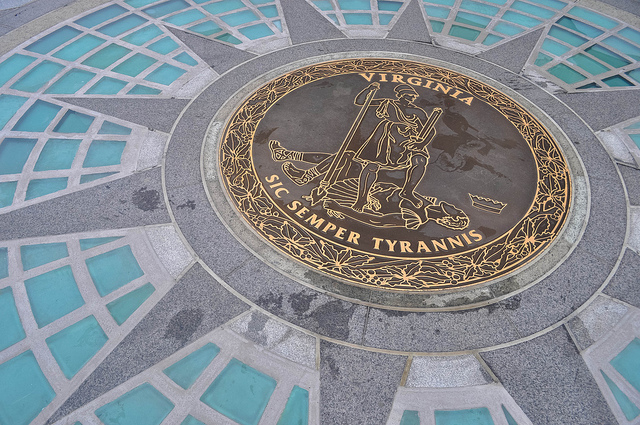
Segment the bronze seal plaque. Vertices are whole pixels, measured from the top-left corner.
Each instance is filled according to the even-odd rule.
[[[378,289],[417,291],[459,288],[491,280],[521,267],[542,252],[558,234],[566,218],[570,200],[570,179],[568,166],[554,138],[533,115],[505,94],[482,82],[445,68],[408,61],[384,59],[347,59],[313,65],[286,74],[259,88],[238,108],[227,123],[219,153],[223,179],[232,202],[255,231],[281,251],[312,268],[348,282]]]

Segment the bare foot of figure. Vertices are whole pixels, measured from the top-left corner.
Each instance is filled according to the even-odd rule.
[[[316,167],[314,167],[308,170],[303,170],[296,167],[290,162],[285,162],[282,166],[283,171],[287,177],[297,185],[302,186],[310,182],[314,179],[320,175]]]
[[[423,205],[423,201],[418,198],[417,198],[413,192],[403,191],[402,190],[399,194],[400,197],[410,202],[417,208],[421,208]]]

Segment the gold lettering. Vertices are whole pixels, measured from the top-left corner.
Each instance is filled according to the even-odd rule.
[[[287,208],[291,210],[291,211],[295,211],[302,205],[300,201],[293,200],[289,205],[288,203]]]
[[[375,75],[375,73],[368,73],[370,74],[365,73],[361,73],[358,75],[360,75],[364,78],[369,82],[371,82],[372,79]]]
[[[373,237],[372,239],[374,242],[374,248],[375,250],[379,250],[380,243],[384,240],[380,238]]]
[[[473,98],[472,97],[468,97],[466,98],[458,99],[462,102],[465,103],[470,106],[472,102]]]
[[[464,243],[460,240],[460,236],[456,236],[455,238],[453,237],[448,237],[447,239],[453,249],[455,249],[456,246],[463,247],[464,245]]]
[[[407,83],[412,84],[410,85],[421,86],[422,84],[422,80],[416,77],[410,77],[407,79]]]
[[[318,229],[319,229],[322,224],[326,221],[322,218],[318,218],[316,214],[313,214],[304,221],[308,223],[312,226]]]
[[[410,247],[410,242],[408,241],[399,241],[400,245],[400,249],[402,253],[407,253],[405,252],[413,253],[412,249]]]
[[[395,74],[393,74],[392,77],[392,82],[395,83],[404,83],[403,76]]]
[[[432,240],[433,246],[434,246],[434,250],[437,252],[441,250],[447,251],[449,249],[448,248],[445,242],[445,239],[441,239],[440,241]]]
[[[443,84],[437,83],[436,88],[435,86],[435,91],[441,91],[446,94],[451,90],[451,87],[442,85]],[[445,89],[446,86],[446,91]]]
[[[391,252],[394,252],[394,246],[395,246],[397,242],[396,240],[390,241],[392,240],[385,239],[385,243],[386,242],[388,246],[388,250]]]
[[[309,211],[309,209],[305,207],[302,208],[294,214],[300,218],[304,218],[305,213]]]
[[[273,183],[279,180],[279,176],[274,174],[275,175],[268,176],[270,177],[265,177],[265,179],[267,182],[268,183]]]
[[[457,96],[463,93],[462,91],[458,90],[457,89],[455,93],[451,95],[451,97],[456,98],[457,98]]]
[[[418,241],[418,245],[417,252],[420,253],[424,251],[425,252],[430,253],[431,251],[427,245],[424,241]]]
[[[347,229],[340,227],[336,232],[333,236],[339,239],[344,239],[344,235]]]
[[[283,193],[288,194],[289,192],[289,190],[285,188],[278,188],[275,192],[276,197],[278,198],[282,198],[280,194],[281,192],[285,192]]]
[[[329,231],[335,230],[337,227],[336,225],[330,222],[328,222],[326,226],[322,229],[322,232],[326,233]]]
[[[387,77],[386,79],[387,75],[387,74],[382,73],[378,75],[380,75],[380,82],[388,82]]]
[[[468,236],[464,233],[463,232],[462,236],[465,240],[468,246],[469,245],[472,243]]]
[[[472,236],[476,242],[481,241],[483,238],[484,237],[475,230],[473,230],[469,232],[470,236]]]
[[[358,240],[360,238],[360,234],[356,232],[350,231],[350,233],[348,237],[347,242],[352,243],[356,245],[359,245]]]
[[[430,80],[427,80],[423,87],[425,87],[429,89],[431,89],[431,84],[434,82]]]

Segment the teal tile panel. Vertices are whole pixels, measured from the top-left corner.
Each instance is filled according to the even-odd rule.
[[[637,61],[640,61],[640,48],[632,44],[617,37],[612,36],[603,40],[602,43],[610,47],[615,49]]]
[[[0,423],[14,425],[27,425],[53,400],[56,394],[43,373],[32,351],[29,350],[5,362],[0,365],[0,412]]]
[[[46,60],[45,60],[30,70],[11,86],[12,89],[33,93],[37,92],[41,88],[48,83],[65,68],[63,65]]]
[[[507,11],[503,14],[502,19],[525,27],[530,28],[535,27],[543,22],[535,18],[518,13],[511,11]]]
[[[433,17],[438,18],[447,19],[450,12],[450,9],[442,7],[434,6],[425,6],[425,9],[429,17]]]
[[[37,139],[5,138],[0,144],[0,175],[13,174],[17,174],[22,173],[24,166],[37,142]]]
[[[179,26],[183,26],[199,20],[203,19],[207,16],[195,8],[184,12],[173,15],[167,18],[163,19],[163,21]]]
[[[93,140],[85,157],[83,164],[83,168],[116,165],[120,164],[123,152],[126,145],[126,141],[100,140]]]
[[[62,27],[49,34],[42,36],[36,41],[24,49],[35,53],[44,54],[48,53],[81,34],[81,31],[68,26]]]
[[[193,416],[189,415],[181,422],[181,424],[179,425],[205,425],[204,423],[194,418]]]
[[[455,4],[455,0],[430,0],[426,3],[435,4],[437,4],[447,6],[452,6]]]
[[[640,415],[640,410],[629,398],[624,392],[620,390],[618,386],[601,370],[600,371],[604,378],[615,399],[622,411],[628,421],[631,421]]]
[[[117,174],[117,172],[106,172],[102,173],[98,173],[81,175],[80,182],[82,184],[90,182],[106,177],[110,176],[114,174]]]
[[[156,95],[161,93],[161,90],[141,85],[135,85],[132,89],[127,92],[127,94],[136,95]]]
[[[640,338],[635,338],[609,363],[638,391],[640,391]]]
[[[314,0],[313,2],[320,10],[325,11],[332,11],[333,7],[330,1],[328,0]]]
[[[132,129],[121,125],[110,122],[105,120],[102,125],[98,133],[99,134],[122,135],[131,135]]]
[[[32,312],[37,323],[40,328],[60,318],[84,305],[84,301],[78,289],[71,267],[67,265],[24,281]]]
[[[471,41],[475,41],[480,34],[480,31],[457,25],[452,25],[449,31],[449,35],[457,37],[466,39]]]
[[[108,24],[98,29],[97,31],[108,36],[115,37],[120,35],[135,28],[144,24],[148,22],[148,20],[142,17],[135,14],[131,14]]]
[[[153,6],[143,9],[143,13],[144,12],[151,16],[155,18],[159,18],[174,12],[185,9],[191,6],[183,0],[171,0],[160,3],[154,4]]]
[[[75,21],[75,23],[88,28],[91,28],[116,17],[128,11],[124,7],[117,5],[111,5],[104,8],[83,17]]]
[[[468,10],[474,12],[480,13],[486,15],[493,16],[497,14],[500,9],[496,7],[481,3],[471,0],[463,0],[460,6],[461,9]]]
[[[505,22],[499,22],[493,27],[493,31],[503,34],[511,36],[518,34],[524,31],[524,29],[523,28],[512,25]]]
[[[372,15],[369,13],[343,13],[343,16],[347,25],[373,25]]]
[[[394,15],[388,14],[384,14],[380,13],[378,16],[380,25],[388,25],[392,19],[393,19]]]
[[[144,78],[145,80],[168,86],[185,73],[186,71],[180,68],[167,64],[163,64],[148,75]]]
[[[148,298],[156,290],[150,282],[107,304],[107,308],[118,325],[120,325],[126,321]]]
[[[3,279],[9,276],[8,265],[8,249],[6,248],[0,248],[0,279]]]
[[[253,40],[274,35],[274,33],[264,22],[259,24],[241,28],[238,31],[251,40]]]
[[[498,36],[494,34],[488,34],[485,38],[482,43],[484,45],[492,45],[504,39],[503,37]]]
[[[619,24],[617,22],[604,16],[600,14],[587,9],[583,8],[579,6],[575,6],[568,12],[571,14],[579,18],[586,20],[604,28],[611,29],[615,28]]]
[[[95,119],[94,117],[71,110],[68,110],[53,129],[54,132],[61,133],[86,133]]]
[[[69,326],[47,338],[46,342],[53,356],[67,379],[73,378],[104,345],[109,339],[94,316],[89,316]]]
[[[548,69],[548,72],[557,77],[563,81],[569,84],[573,84],[584,80],[586,77],[580,73],[574,70],[562,63],[560,63]]]
[[[542,50],[546,51],[553,54],[557,56],[561,56],[571,50],[571,48],[564,45],[555,41],[549,39],[545,39],[542,45]]]
[[[198,64],[198,62],[188,54],[186,52],[182,52],[173,58],[175,60],[188,65],[193,66],[194,66]]]
[[[539,17],[543,19],[549,19],[555,16],[556,12],[551,10],[540,7],[518,0],[516,0],[511,6],[511,8],[517,10]]]
[[[200,400],[212,408],[242,425],[257,425],[276,386],[275,379],[233,358],[203,394]]]
[[[480,408],[450,411],[442,410],[435,410],[435,421],[436,425],[463,425],[467,424],[480,425],[495,425],[489,411],[485,406]]]
[[[215,15],[247,7],[239,0],[222,0],[203,6],[204,9],[211,13]]]
[[[121,59],[131,52],[131,50],[125,47],[114,44],[105,47],[83,61],[82,64],[101,69],[105,69],[107,68],[117,61]]]
[[[62,170],[71,168],[74,159],[76,155],[81,142],[81,140],[75,139],[49,139],[46,143],[42,150],[34,167],[34,171]]]
[[[572,45],[576,47],[580,46],[588,41],[587,39],[577,35],[559,27],[554,25],[549,31],[548,35],[564,42]]]
[[[622,29],[618,31],[618,34],[631,41],[638,45],[640,45],[640,31],[638,31],[632,28],[628,27]]]
[[[250,10],[245,10],[237,12],[221,16],[220,17],[223,21],[229,25],[233,26],[237,26],[241,25],[258,20],[259,18]]]
[[[219,347],[211,343],[207,344],[186,356],[172,365],[164,369],[163,372],[178,385],[184,389],[189,389],[197,379],[218,354],[221,351]]]
[[[29,65],[37,59],[32,57],[19,54],[14,54],[0,64],[0,86],[4,85],[12,78],[27,67]]]
[[[188,28],[188,30],[198,33],[202,35],[207,36],[220,32],[222,29],[214,23],[210,21],[208,21],[193,26]]]
[[[67,187],[68,181],[68,177],[61,177],[59,178],[37,179],[31,180],[28,185],[26,193],[25,200],[28,200],[54,193],[58,191],[63,190]]]
[[[592,26],[575,19],[565,16],[560,18],[556,23],[567,28],[580,33],[590,38],[594,38],[604,33],[603,31]]]
[[[624,87],[633,86],[633,84],[621,76],[617,75],[618,76],[614,76],[603,79],[602,81],[610,87]]]
[[[420,425],[419,412],[410,410],[405,410],[403,413],[400,423],[400,425]]]
[[[580,53],[568,58],[569,62],[579,67],[588,72],[592,75],[597,75],[605,72],[609,70],[609,68],[596,61],[581,53]]]
[[[214,38],[221,41],[227,42],[234,45],[235,45],[243,43],[238,39],[230,34],[223,34]]]
[[[640,129],[640,121],[638,121],[624,128],[627,129]]]
[[[275,0],[249,0],[252,4],[257,5],[259,5],[267,3],[271,3]]]
[[[337,0],[339,8],[343,10],[371,10],[371,5],[369,0]]]
[[[288,425],[292,424],[299,425],[308,425],[309,413],[309,395],[308,391],[295,385],[290,394],[284,409],[278,421],[277,425]]]
[[[619,68],[630,64],[631,62],[617,54],[597,44],[596,44],[585,49],[585,53],[586,52],[593,56],[614,67]]]
[[[127,84],[127,82],[117,79],[109,77],[103,77],[85,92],[88,94],[96,94],[111,95],[119,93]]]
[[[180,47],[172,38],[167,36],[155,42],[147,47],[149,49],[157,53],[162,54],[167,54],[175,50]]]
[[[13,200],[17,186],[17,181],[12,181],[8,182],[0,182],[0,208],[10,206],[13,202]]]
[[[62,242],[58,243],[52,243],[29,245],[20,246],[21,259],[23,270],[30,270],[40,266],[60,259],[69,257],[69,254],[66,243]]]
[[[456,16],[455,21],[461,23],[481,28],[485,28],[490,23],[491,19],[484,16],[482,16],[465,12],[459,11]]]
[[[62,108],[60,106],[39,100],[37,100],[21,117],[13,128],[14,131],[41,132],[45,131],[51,122]]]
[[[138,30],[122,38],[123,41],[133,44],[137,46],[140,46],[164,33],[162,30],[155,25],[152,24]]]
[[[377,4],[378,6],[378,10],[383,11],[399,11],[403,4],[401,1],[378,0]]]
[[[91,238],[83,239],[79,240],[81,251],[83,251],[102,245],[118,240],[122,238],[122,236],[118,236],[114,237]]]
[[[17,96],[2,94],[0,97],[0,130],[2,130],[7,123],[16,113],[22,106],[27,100],[27,98]]]
[[[518,425],[514,418],[512,416],[503,404],[501,407],[502,410],[508,425]]]
[[[553,59],[545,54],[540,52],[537,57],[534,63],[535,63],[536,66],[543,66],[552,61]]]
[[[576,88],[581,90],[583,89],[600,88],[602,87],[595,83],[591,83],[587,84]]]
[[[24,339],[26,335],[22,326],[11,287],[0,288],[0,323],[2,323],[2,332],[0,332],[0,351],[5,349]],[[2,276],[4,272],[2,269],[6,269],[6,248],[0,249],[0,253],[4,252],[4,268],[3,266],[2,255],[0,255],[0,278],[7,276]]]
[[[174,404],[154,387],[148,383],[144,383],[109,403],[99,408],[95,412],[96,416],[106,425],[159,425],[174,408]]]
[[[640,147],[640,134],[631,134],[629,135],[632,140],[639,149]]]
[[[150,4],[161,1],[162,0],[125,0],[125,3],[129,4],[129,5],[137,8],[149,5]]]
[[[560,10],[567,6],[567,3],[557,0],[527,0],[533,3],[539,4],[543,6],[558,10]]]
[[[144,274],[133,254],[129,245],[127,245],[90,258],[85,261],[91,277],[100,295],[104,296],[140,277]]]
[[[626,75],[630,77],[637,82],[640,83],[640,68],[636,68],[638,69],[635,69],[626,73]]]
[[[276,6],[274,5],[270,5],[270,6],[259,7],[260,12],[266,17],[269,18],[273,18],[278,16],[278,10]]]
[[[71,69],[53,84],[45,90],[45,94],[74,94],[87,84],[96,74],[85,70],[75,69]]]
[[[87,34],[59,50],[53,54],[53,57],[73,62],[106,42],[106,40],[91,34]]]

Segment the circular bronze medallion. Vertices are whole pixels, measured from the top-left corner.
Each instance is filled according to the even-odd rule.
[[[283,252],[313,268],[349,282],[370,287],[410,291],[457,288],[484,282],[514,270],[538,255],[557,236],[567,216],[570,199],[570,178],[567,164],[555,140],[536,118],[508,96],[480,81],[440,67],[407,61],[383,59],[350,59],[316,64],[283,75],[258,89],[236,110],[226,127],[220,150],[220,163],[226,187],[235,206],[258,233]]]

